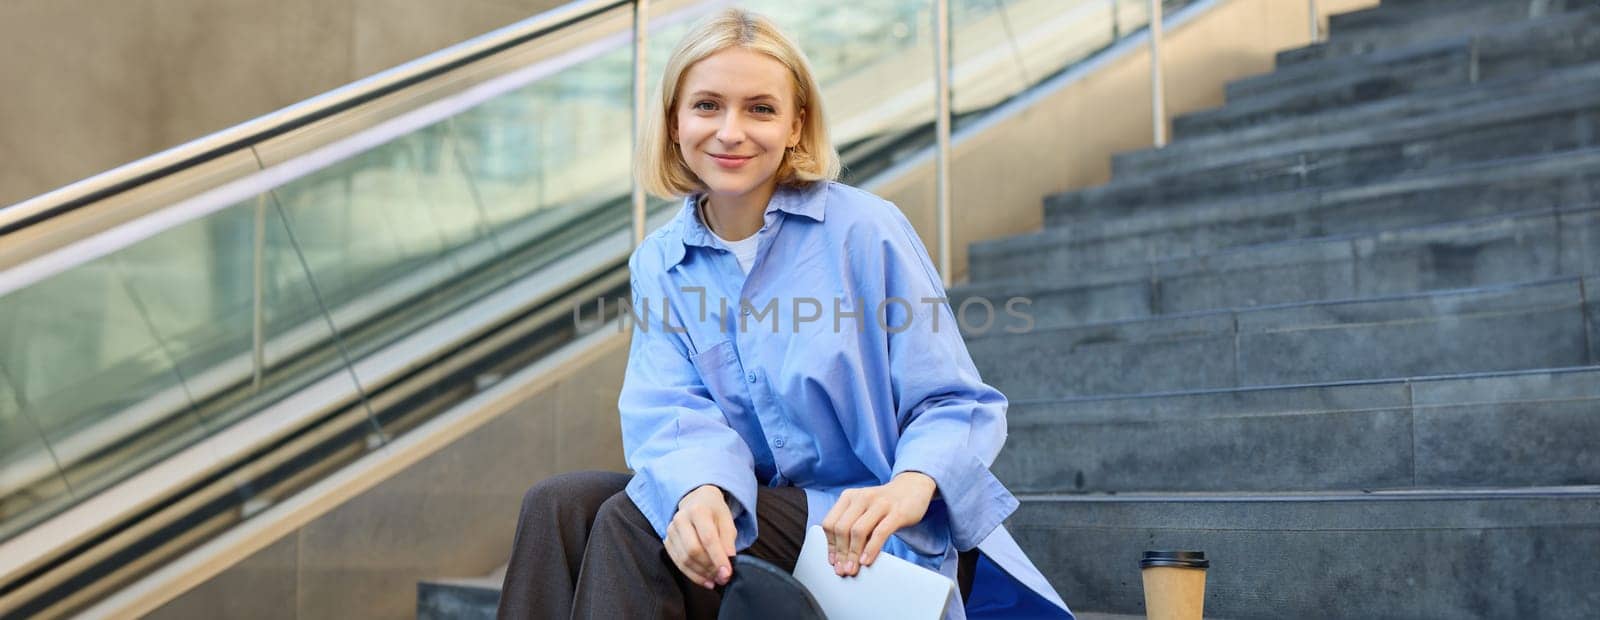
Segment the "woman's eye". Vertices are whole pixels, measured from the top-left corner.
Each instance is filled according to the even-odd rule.
[[[705,111],[710,111],[715,109],[715,103],[710,101],[702,101],[695,104],[695,109]]]
[[[763,105],[759,105],[754,107],[755,111],[762,114],[774,114],[775,110],[771,106]]]

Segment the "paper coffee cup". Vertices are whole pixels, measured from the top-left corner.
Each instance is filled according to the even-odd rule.
[[[1140,562],[1147,615],[1148,620],[1201,620],[1203,612],[1206,569],[1210,566],[1203,551],[1147,551]]]

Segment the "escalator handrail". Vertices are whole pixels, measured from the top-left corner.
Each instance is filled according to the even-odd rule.
[[[259,117],[0,209],[0,237],[239,150],[416,85],[614,9],[633,4],[633,0],[575,0],[515,23]]]

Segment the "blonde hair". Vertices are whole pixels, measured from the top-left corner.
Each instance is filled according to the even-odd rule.
[[[687,165],[668,129],[675,120],[674,115],[683,76],[693,64],[718,52],[735,47],[767,55],[787,67],[793,79],[797,111],[802,112],[799,143],[787,150],[775,174],[779,185],[795,186],[836,179],[840,170],[839,156],[829,140],[819,88],[804,53],[766,17],[743,9],[729,8],[700,23],[687,34],[669,58],[656,97],[661,107],[646,114],[639,148],[636,173],[644,189],[653,195],[673,199],[704,191],[706,187]]]

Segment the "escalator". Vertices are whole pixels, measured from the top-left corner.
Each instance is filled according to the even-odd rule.
[[[279,504],[600,328],[610,314],[574,319],[574,308],[629,295],[626,264],[639,214],[630,190],[635,2],[580,0],[250,122],[0,210],[0,617],[58,617],[87,610],[127,585]],[[811,51],[850,183],[859,184],[928,148],[935,128],[930,74],[929,2],[896,0],[867,8],[832,0],[798,8],[774,2],[737,3],[772,15]],[[958,127],[1143,26],[1143,0],[1078,2],[970,0],[952,3],[955,45],[954,109]],[[671,47],[694,20],[730,2],[649,2],[646,74],[654,84]],[[670,219],[677,205],[652,200],[642,208],[645,229]]]

